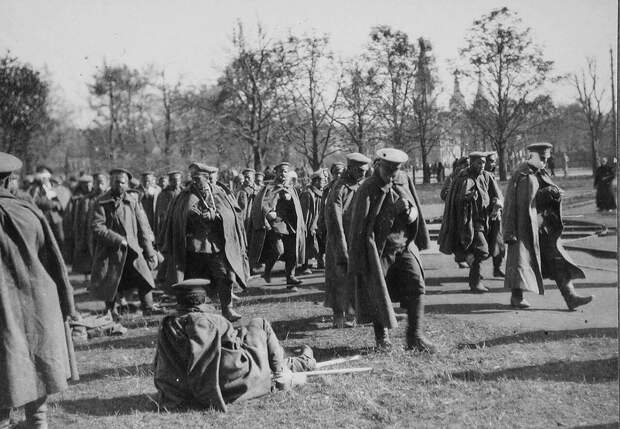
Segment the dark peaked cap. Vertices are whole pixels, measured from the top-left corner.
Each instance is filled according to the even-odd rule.
[[[216,173],[220,170],[216,167],[210,166],[206,164],[199,162],[193,162],[193,163],[189,165],[189,169],[199,173]]]
[[[347,162],[350,163],[367,164],[371,162],[371,159],[362,154],[358,152],[354,152],[346,155]]]
[[[195,294],[206,294],[206,289],[210,284],[210,280],[206,279],[195,278],[182,281],[178,283],[174,284],[170,287],[174,293],[178,296],[190,295]]]
[[[18,158],[8,153],[0,152],[0,173],[10,173],[14,171],[19,170],[22,166],[22,161]]]
[[[553,145],[551,143],[545,142],[536,142],[538,143],[533,143],[527,146],[527,150],[530,151],[539,151],[548,149],[552,149]]]
[[[109,173],[111,175],[118,173],[125,173],[128,177],[129,181],[130,180],[134,177],[133,176],[130,171],[124,168],[114,168],[110,170]]]

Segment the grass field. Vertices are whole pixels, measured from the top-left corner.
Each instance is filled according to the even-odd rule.
[[[427,315],[426,332],[439,347],[439,353],[433,356],[403,350],[405,320],[393,334],[395,349],[389,353],[376,353],[372,348],[374,341],[371,327],[367,325],[352,329],[336,330],[331,328],[331,311],[323,306],[322,281],[319,274],[303,286],[299,294],[290,294],[281,286],[249,288],[238,309],[247,321],[251,316],[270,319],[278,336],[290,353],[303,344],[312,345],[318,361],[357,354],[363,355],[356,365],[374,367],[373,373],[317,377],[305,386],[244,403],[230,405],[228,413],[198,412],[170,413],[158,407],[151,369],[159,317],[126,316],[122,323],[130,329],[126,336],[98,338],[76,345],[81,381],[53,398],[50,413],[52,428],[175,428],[179,427],[264,428],[322,428],[335,427],[358,428],[396,427],[577,427],[581,426],[618,427],[618,327],[609,328],[530,332],[488,324],[468,322],[443,314]],[[104,304],[92,301],[80,283],[76,281],[77,302],[81,311],[102,309]],[[591,179],[572,181],[563,187],[577,196],[591,189]],[[438,185],[420,186],[423,203],[431,195],[438,193]]]

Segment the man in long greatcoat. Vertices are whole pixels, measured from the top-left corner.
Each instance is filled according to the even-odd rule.
[[[502,204],[500,191],[496,181],[484,172],[485,152],[473,152],[469,154],[470,166],[462,171],[454,180],[448,194],[444,210],[442,223],[438,238],[439,250],[445,254],[454,254],[457,262],[466,261],[470,268],[468,284],[473,293],[483,293],[489,290],[482,285],[480,269],[481,262],[489,257],[489,223],[491,219],[496,219]]]
[[[327,233],[325,217],[325,204],[331,189],[344,172],[345,170],[345,163],[338,161],[332,164],[329,172],[331,176],[328,183],[323,188],[323,193],[318,211],[317,228],[317,235],[319,243],[319,249],[321,254],[325,254],[326,250],[326,235]],[[318,268],[325,268],[325,261],[322,259],[318,261]]]
[[[64,253],[65,251],[65,242],[63,223],[63,216],[66,205],[68,201],[63,201],[62,196],[57,192],[56,187],[51,183],[52,173],[50,168],[43,166],[39,166],[36,170],[35,181],[34,185],[30,187],[29,191],[34,200],[36,205],[44,214],[53,232],[57,242]]]
[[[489,220],[489,225],[487,237],[489,252],[493,265],[493,276],[503,278],[505,274],[502,269],[502,265],[505,254],[505,245],[503,240],[502,223],[502,218],[503,196],[498,182],[496,178],[495,173],[497,162],[497,152],[489,152],[486,156],[486,160],[483,174],[488,175],[490,180],[495,182],[494,188],[498,193],[495,201],[491,200],[491,203],[495,209],[495,213],[491,213]]]
[[[78,206],[85,195],[89,194],[92,190],[93,177],[87,174],[83,174],[78,179],[72,195],[64,211],[63,220],[63,226],[65,241],[65,261],[69,264],[74,265],[73,259],[76,253],[76,238],[74,227],[76,220],[78,220],[77,215]],[[83,273],[82,261],[78,261],[78,270],[72,267],[73,272],[79,273]],[[82,221],[86,222],[86,216],[82,212]],[[90,266],[87,272],[90,272]]]
[[[616,209],[617,206],[615,193],[612,187],[612,183],[616,176],[614,169],[607,161],[607,158],[603,157],[601,160],[601,165],[596,169],[594,179],[594,185],[596,189],[596,197],[595,199],[598,211],[610,211]]]
[[[151,270],[156,268],[157,259],[152,240],[153,235],[146,217],[137,197],[127,192],[128,186],[132,176],[130,172],[119,167],[110,171],[111,189],[98,198],[94,205],[92,223],[94,249],[91,279],[91,287],[95,296],[105,302],[107,309],[116,315],[115,302],[122,292],[137,288],[143,314],[147,315],[160,313],[153,305],[152,290],[155,286]]]
[[[333,326],[337,328],[351,327],[355,323],[345,318],[354,319],[355,311],[354,288],[355,284],[347,274],[349,257],[347,238],[350,230],[352,201],[354,196],[366,174],[371,160],[360,153],[347,154],[347,169],[333,185],[325,204],[326,243],[325,264],[325,281],[326,293],[325,306],[332,308],[334,317]]]
[[[515,169],[508,183],[503,214],[503,229],[504,239],[508,246],[506,262],[506,274],[504,286],[511,289],[511,306],[518,308],[527,308],[531,305],[524,299],[523,292],[528,291],[544,294],[543,278],[551,278],[555,281],[569,309],[573,310],[592,301],[593,296],[581,296],[576,293],[572,280],[585,278],[584,271],[577,267],[559,241],[563,230],[561,206],[561,190],[554,184],[545,168],[546,161],[550,155],[552,145],[548,143],[535,143],[528,146],[530,158]],[[542,215],[542,225],[538,223],[538,215]]]
[[[92,221],[94,214],[95,201],[109,190],[109,179],[106,173],[99,172],[93,175],[93,187],[90,206],[87,215],[87,241],[89,252],[91,259],[94,254],[94,246],[92,225]]]
[[[95,201],[101,194],[101,189],[99,179],[96,191],[93,186],[94,178],[89,175],[82,175],[78,180],[78,187],[84,187],[84,193],[76,198],[72,198],[71,209],[67,211],[66,216],[70,216],[71,224],[70,234],[69,236],[72,240],[72,248],[73,252],[72,263],[72,271],[75,273],[90,274],[92,267],[92,256],[88,243],[91,226],[88,215]]]
[[[150,171],[142,172],[142,180],[138,189],[140,196],[140,202],[142,205],[152,231],[155,232],[155,215],[157,199],[162,190],[157,184],[157,180],[154,172]]]
[[[163,319],[159,331],[154,364],[154,382],[159,393],[162,406],[169,410],[190,408],[226,410],[226,403],[240,402],[271,393],[274,380],[276,388],[285,388],[292,385],[292,373],[312,370],[317,366],[312,351],[309,346],[303,346],[301,355],[287,358],[281,345],[269,322],[259,318],[252,319],[248,325],[236,328],[225,318],[211,312],[206,304],[205,290],[209,282],[202,279],[193,279],[171,286],[177,298],[177,313]]]
[[[255,169],[247,168],[242,171],[243,181],[236,195],[239,208],[242,210],[244,226],[247,235],[247,242],[249,243],[251,239],[249,232],[251,231],[250,224],[252,205],[258,191],[258,189],[255,184]]]
[[[47,428],[46,400],[48,395],[65,390],[70,372],[63,321],[67,317],[78,318],[73,299],[73,292],[59,246],[44,215],[32,204],[14,197],[7,189],[10,173],[21,168],[21,161],[7,153],[0,153],[0,250],[1,256],[0,261],[0,313],[3,319],[0,328],[0,427],[9,428],[11,408],[25,406],[26,428]]]
[[[157,197],[154,221],[154,230],[156,247],[160,252],[163,248],[165,240],[165,230],[168,211],[173,201],[182,191],[182,175],[181,171],[176,170],[168,172],[167,177],[168,184]],[[165,282],[167,269],[166,268],[167,261],[164,257],[159,266],[156,280],[159,284]]]
[[[317,263],[324,258],[319,245],[318,228],[318,220],[323,194],[323,189],[325,180],[325,176],[322,170],[314,172],[311,176],[311,184],[300,194],[300,203],[306,227],[305,260],[301,268],[303,274],[312,274],[309,264],[309,259],[316,258]]]
[[[164,244],[162,250],[166,259],[167,281],[168,285],[177,283],[186,279],[202,278],[211,280],[211,295],[218,295],[221,307],[222,315],[232,322],[238,320],[242,317],[233,310],[232,297],[232,286],[234,281],[245,289],[249,275],[249,268],[246,250],[246,239],[241,212],[232,193],[221,183],[217,181],[218,168],[195,162],[190,167],[192,182],[175,199],[169,209],[166,225]]]
[[[263,276],[266,282],[271,282],[271,270],[278,259],[283,258],[285,263],[285,267],[287,288],[292,291],[298,290],[295,286],[303,282],[295,277],[296,267],[305,261],[305,224],[297,191],[290,183],[289,178],[290,164],[284,161],[275,167],[275,177],[272,183],[266,185],[257,195],[253,204],[251,218],[252,240],[249,246],[249,253],[250,265],[255,267],[261,262],[265,262],[265,271]]]
[[[348,243],[349,258],[348,273],[356,278],[356,315],[359,322],[373,322],[377,349],[387,349],[391,347],[388,330],[397,327],[392,301],[401,303],[408,311],[407,348],[434,353],[436,347],[424,337],[422,329],[424,310],[425,281],[419,250],[428,248],[429,236],[421,211],[421,207],[412,180],[399,170],[408,159],[407,154],[397,149],[386,148],[378,151],[378,166],[372,176],[362,182],[354,197]]]

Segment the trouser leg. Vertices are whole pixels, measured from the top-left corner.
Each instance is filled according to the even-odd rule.
[[[9,429],[10,427],[10,412],[11,410],[7,408],[8,409],[0,409],[0,429]]]
[[[218,278],[213,280],[220,302],[222,315],[231,322],[238,321],[242,317],[240,314],[233,310],[232,299],[232,283],[226,279],[222,278]]]
[[[415,295],[410,298],[408,305],[408,317],[407,340],[407,347],[410,349],[415,349],[426,352],[433,353],[436,351],[436,346],[425,337],[423,332],[424,312],[424,295]]]
[[[479,293],[487,292],[488,290],[483,284],[482,286],[480,269],[481,261],[479,258],[475,257],[471,261],[469,275],[469,285],[470,289],[474,292]]]
[[[38,399],[27,404],[26,403],[25,410],[27,427],[34,429],[47,429],[47,403],[46,405],[47,396]]]
[[[295,271],[297,259],[296,256],[296,234],[291,234],[287,236],[284,236],[282,240],[284,249],[285,270],[287,278],[295,277]]]
[[[386,349],[386,350],[391,348],[392,344],[389,337],[389,330],[381,324],[377,322],[373,322],[373,328],[375,336],[376,347],[379,349]]]

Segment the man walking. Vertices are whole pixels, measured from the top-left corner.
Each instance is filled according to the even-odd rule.
[[[401,303],[408,311],[407,348],[434,353],[436,347],[424,337],[422,329],[424,306],[425,285],[419,250],[428,247],[429,238],[413,182],[399,170],[408,159],[407,154],[397,149],[386,148],[377,151],[378,165],[373,175],[361,184],[354,198],[348,242],[349,254],[348,272],[356,278],[356,314],[359,322],[373,321],[377,349],[387,349],[391,347],[388,330],[397,327],[392,301]]]
[[[323,195],[323,188],[325,184],[325,176],[322,169],[313,173],[311,177],[311,183],[300,196],[300,203],[306,227],[305,260],[301,268],[303,274],[312,274],[309,264],[309,260],[315,258],[318,266],[319,261],[323,259],[323,254],[320,249],[317,227],[318,223],[319,212]]]

